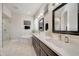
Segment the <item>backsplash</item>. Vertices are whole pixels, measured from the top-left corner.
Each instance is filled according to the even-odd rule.
[[[52,38],[56,39],[57,40],[62,40],[60,41],[65,42],[65,38],[66,40],[65,36],[67,36],[69,40],[69,43],[77,46],[79,45],[79,36],[74,35],[62,34],[52,33]],[[60,36],[61,34],[61,38]]]
[[[62,40],[65,40],[65,36],[67,36],[69,39],[69,43],[76,44],[74,45],[79,45],[79,36],[71,35],[66,34],[62,34]]]

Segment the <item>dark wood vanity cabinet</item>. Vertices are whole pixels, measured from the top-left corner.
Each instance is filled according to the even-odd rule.
[[[41,41],[37,38],[34,36],[32,36],[32,43],[38,57],[39,56],[59,56],[47,46]]]

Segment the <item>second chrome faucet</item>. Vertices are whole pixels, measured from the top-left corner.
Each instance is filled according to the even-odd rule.
[[[65,43],[69,43],[69,37],[67,36],[65,36],[64,41]],[[63,38],[61,34],[59,36],[59,40],[63,40],[61,39]]]
[[[69,43],[69,37],[67,36],[65,36],[65,43]]]

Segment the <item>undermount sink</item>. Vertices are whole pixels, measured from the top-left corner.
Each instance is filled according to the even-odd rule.
[[[64,47],[63,46],[63,42],[53,39],[52,39],[46,38],[48,39],[44,39],[48,42],[51,43],[60,48]]]

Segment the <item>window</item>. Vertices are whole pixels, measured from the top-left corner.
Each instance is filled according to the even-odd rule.
[[[24,29],[30,29],[31,21],[24,20]]]

